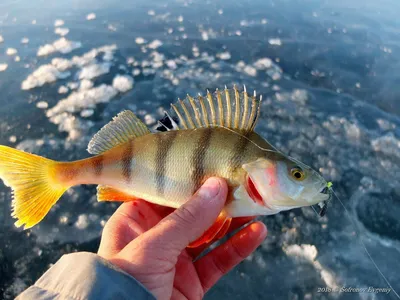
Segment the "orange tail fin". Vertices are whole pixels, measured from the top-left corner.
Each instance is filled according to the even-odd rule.
[[[70,186],[57,179],[56,172],[56,166],[60,164],[58,162],[11,148],[0,145],[0,177],[7,186],[11,187],[13,191],[12,212],[12,216],[18,219],[14,224],[18,227],[25,225],[25,229],[29,228],[37,224],[43,219],[50,209]]]

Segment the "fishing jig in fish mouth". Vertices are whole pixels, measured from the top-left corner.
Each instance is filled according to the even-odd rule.
[[[195,98],[189,96],[171,105],[171,109],[159,123],[159,131],[153,132],[131,111],[123,111],[97,133],[89,143],[88,150],[92,157],[72,162],[59,162],[0,145],[0,177],[13,191],[12,214],[17,220],[15,225],[29,228],[41,221],[66,190],[73,186],[83,184],[97,184],[97,201],[129,201],[140,198],[155,204],[176,208],[186,202],[210,176],[224,177],[229,187],[229,197],[224,208],[212,228],[190,245],[195,247],[221,237],[226,233],[232,218],[259,215],[272,215],[286,210],[320,203],[320,215],[325,215],[331,196],[331,185],[317,172],[303,163],[282,153],[254,131],[261,111],[261,99],[256,93],[249,95],[246,90],[240,91],[235,86],[231,89],[217,90]]]

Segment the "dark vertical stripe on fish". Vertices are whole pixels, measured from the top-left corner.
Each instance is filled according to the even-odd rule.
[[[193,171],[192,175],[193,189],[193,193],[195,193],[201,185],[204,178],[205,173],[204,166],[204,162],[205,156],[207,151],[210,146],[211,139],[213,130],[211,128],[207,128],[203,130],[203,131],[201,136],[197,142],[197,145],[193,152],[192,161]]]
[[[97,156],[92,158],[92,166],[94,170],[95,176],[100,177],[102,173],[104,165],[104,159],[103,155],[99,155]]]
[[[122,158],[122,173],[125,180],[128,184],[131,180],[131,172],[132,174],[131,164],[133,156],[133,143],[132,141],[128,141],[123,151]]]
[[[241,136],[238,135],[238,139],[236,143],[234,145],[231,159],[229,160],[230,162],[229,174],[230,174],[234,173],[237,169],[239,166],[240,168],[243,163],[243,157],[244,159],[246,149],[250,142],[250,139],[248,138],[249,132],[247,132]]]
[[[158,139],[157,142],[157,146],[155,166],[156,171],[155,174],[155,178],[157,194],[160,196],[164,196],[165,184],[166,166],[167,162],[168,154],[179,131],[170,131],[165,134],[158,134],[156,135]]]

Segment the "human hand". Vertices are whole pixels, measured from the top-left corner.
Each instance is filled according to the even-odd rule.
[[[142,200],[123,203],[109,220],[104,229],[98,254],[131,275],[140,282],[158,299],[201,299],[204,295],[220,278],[251,253],[259,246],[266,236],[267,232],[265,225],[260,222],[253,223],[242,229],[227,241],[193,263],[193,259],[204,250],[204,246],[198,248],[186,249],[189,243],[197,239],[213,224],[223,207],[227,196],[228,189],[224,180],[216,178],[210,178],[205,183],[189,201],[171,213],[171,209],[155,205]],[[239,227],[249,221],[249,218],[240,220],[233,220],[231,230]]]

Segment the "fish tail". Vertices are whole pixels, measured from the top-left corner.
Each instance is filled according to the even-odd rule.
[[[0,145],[0,177],[7,186],[11,187],[13,191],[12,212],[12,216],[18,220],[14,223],[18,227],[24,225],[25,229],[31,228],[42,220],[51,208],[71,185],[70,183],[65,183],[57,174],[57,168],[61,163],[32,154],[21,151],[8,147]]]

